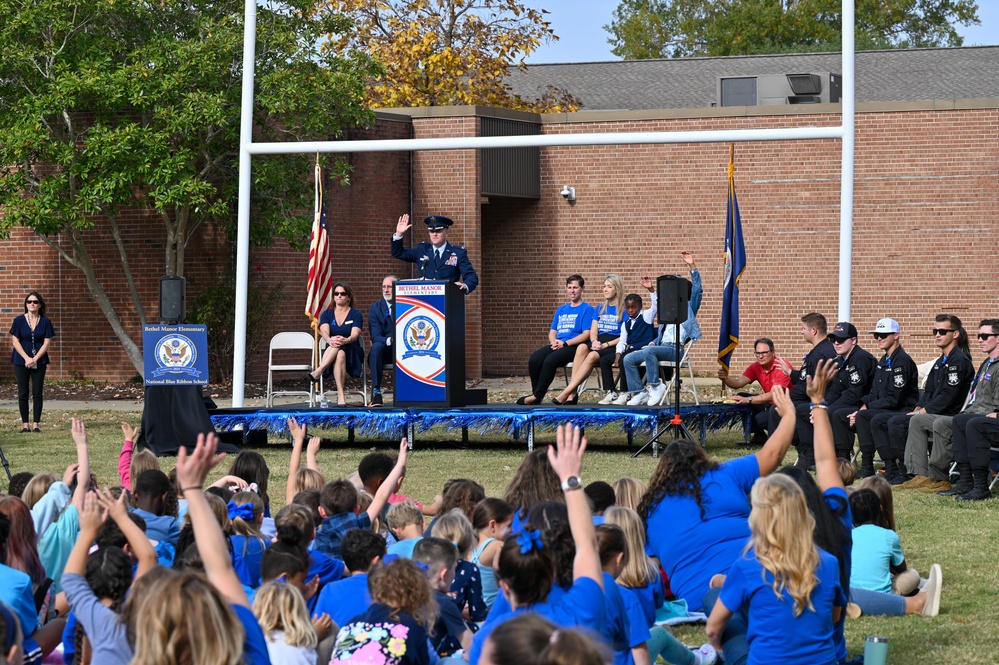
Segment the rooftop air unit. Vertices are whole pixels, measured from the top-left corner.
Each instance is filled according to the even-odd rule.
[[[724,77],[718,79],[718,106],[744,106],[831,103],[839,103],[841,99],[842,83],[840,75],[831,73],[801,73],[797,74]]]

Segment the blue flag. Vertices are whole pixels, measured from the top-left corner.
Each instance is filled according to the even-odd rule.
[[[734,182],[734,162],[731,155],[728,170],[728,198],[725,245],[725,276],[718,353],[717,359],[720,365],[728,370],[732,353],[739,344],[739,283],[746,267],[746,256],[741,223]]]

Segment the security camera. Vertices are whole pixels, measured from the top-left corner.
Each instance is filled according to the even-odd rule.
[[[564,185],[560,193],[560,195],[568,201],[575,201],[575,188]]]

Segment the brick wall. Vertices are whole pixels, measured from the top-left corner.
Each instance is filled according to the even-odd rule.
[[[588,300],[599,299],[601,278],[610,271],[623,274],[628,291],[640,291],[639,276],[682,272],[679,250],[694,251],[704,280],[705,298],[699,317],[706,338],[694,350],[695,370],[713,374],[720,311],[728,145],[549,147],[541,150],[542,196],[539,201],[479,197],[480,167],[476,150],[351,154],[355,171],[348,188],[333,187],[330,212],[336,278],[350,283],[362,312],[379,296],[379,278],[388,273],[414,277],[414,268],[390,258],[389,238],[399,214],[409,210],[417,223],[407,245],[427,238],[418,221],[430,213],[455,218],[450,240],[466,246],[482,282],[468,301],[468,374],[525,374],[529,354],[545,342],[552,311],[564,300],[564,277],[576,271],[586,276]],[[857,121],[852,319],[863,332],[880,316],[893,315],[903,326],[903,343],[919,362],[935,355],[930,331],[934,313],[956,312],[973,329],[980,318],[997,316],[995,230],[999,207],[995,181],[999,158],[999,104],[991,102],[862,106]],[[840,145],[838,140],[737,144],[736,183],[750,264],[742,282],[742,346],[734,353],[734,367],[751,363],[752,338],[773,336],[781,353],[796,363],[805,351],[797,318],[813,309],[836,321],[838,278]],[[43,292],[61,336],[54,348],[56,378],[68,378],[71,371],[93,379],[126,379],[134,373],[79,275],[32,233],[17,230],[0,247],[0,313],[13,319],[28,289]],[[546,133],[760,128],[839,124],[838,114],[808,114],[776,107],[753,115],[709,117],[652,117],[648,114],[577,114],[543,119]],[[251,278],[286,284],[286,305],[274,315],[273,331],[304,329],[303,304],[308,255],[279,245],[251,252]],[[153,214],[132,210],[121,220],[149,316],[155,317],[157,279],[162,273],[162,227]],[[353,138],[419,138],[478,135],[478,119],[466,109],[436,110],[401,121],[382,119],[374,129],[355,132]],[[207,255],[205,263],[189,261],[189,299],[231,257],[213,227],[205,227],[188,256]],[[111,237],[95,234],[93,251],[102,275],[120,271]],[[112,289],[131,331],[139,332],[124,283]],[[249,359],[248,380],[263,380],[267,350]],[[576,188],[577,201],[570,205],[558,193],[564,183]]]

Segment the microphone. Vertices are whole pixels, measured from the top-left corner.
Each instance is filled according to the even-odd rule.
[[[426,267],[429,261],[429,257],[425,255],[420,257],[419,261],[420,265],[421,279],[426,280]]]

